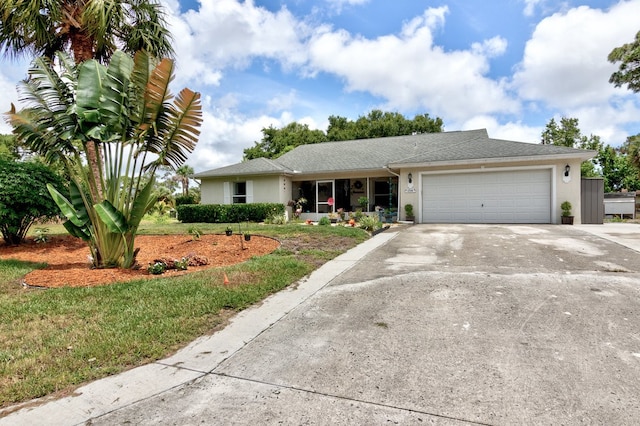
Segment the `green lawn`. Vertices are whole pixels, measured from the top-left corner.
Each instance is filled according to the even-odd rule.
[[[279,238],[283,246],[271,254],[224,269],[234,286],[223,286],[223,271],[215,268],[178,277],[136,281],[93,288],[25,289],[20,286],[21,276],[43,265],[0,259],[0,407],[61,391],[66,392],[78,385],[165,357],[200,336],[221,327],[229,316],[292,284],[325,262],[368,238],[368,234],[360,229],[343,227],[290,225],[274,226],[242,224],[242,231]],[[144,222],[140,229],[141,234],[187,234],[192,224],[183,224],[173,221],[166,223]],[[195,224],[202,233],[222,233],[227,224]],[[62,226],[49,225],[49,233],[62,233]]]

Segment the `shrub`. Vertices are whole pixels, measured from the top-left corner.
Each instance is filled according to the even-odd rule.
[[[63,191],[62,180],[47,167],[39,163],[15,162],[0,160],[0,228],[4,241],[8,244],[18,244],[23,241],[29,228],[39,218],[53,218],[58,216],[59,211],[46,186],[50,182],[58,191]]]
[[[318,221],[318,225],[326,226],[331,224],[331,222],[329,218],[325,216],[324,216]]]
[[[369,232],[373,232],[377,230],[382,228],[382,224],[378,219],[378,217],[374,216],[365,216],[360,219],[359,223],[359,227]]]
[[[228,205],[216,204],[185,204],[177,206],[178,219],[184,223],[232,223],[246,221],[260,222],[273,215],[284,215],[285,207],[283,204],[275,203],[252,203],[248,204],[232,204]]]
[[[406,204],[404,207],[405,213],[407,217],[414,217],[413,208],[412,204]]]
[[[188,204],[198,204],[197,199],[195,195],[182,195],[180,196],[176,196],[175,199],[175,204],[176,206]]]
[[[369,201],[368,197],[362,196],[358,198],[358,203],[362,209],[364,212],[364,210],[368,210],[368,205]]]
[[[274,214],[264,219],[265,224],[282,225],[286,224],[286,219],[284,215],[282,214]]]

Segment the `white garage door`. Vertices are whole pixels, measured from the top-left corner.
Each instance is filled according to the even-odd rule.
[[[463,173],[424,175],[422,187],[422,222],[429,223],[551,223],[551,173],[550,168],[520,171]]]

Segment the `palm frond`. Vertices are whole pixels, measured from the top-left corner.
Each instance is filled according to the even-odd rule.
[[[202,122],[202,114],[200,98],[200,94],[189,89],[185,88],[180,92],[173,105],[167,108],[159,120],[160,124],[155,142],[161,144],[161,149],[153,152],[159,155],[155,165],[169,165],[176,169],[185,162],[189,153],[193,151],[198,140],[200,132],[199,128]]]

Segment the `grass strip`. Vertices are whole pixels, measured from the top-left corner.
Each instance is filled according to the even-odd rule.
[[[83,383],[110,375],[166,357],[197,337],[211,332],[224,323],[230,314],[245,309],[302,278],[318,266],[368,237],[360,230],[340,227],[272,226],[252,225],[247,232],[278,237],[284,245],[275,252],[225,269],[231,285],[223,285],[223,269],[211,269],[177,277],[135,281],[98,287],[39,290],[23,289],[19,283],[25,273],[45,265],[0,259],[0,406],[5,406],[57,392],[66,392]],[[148,224],[145,233],[187,233],[187,226]],[[227,226],[202,224],[205,234]]]

